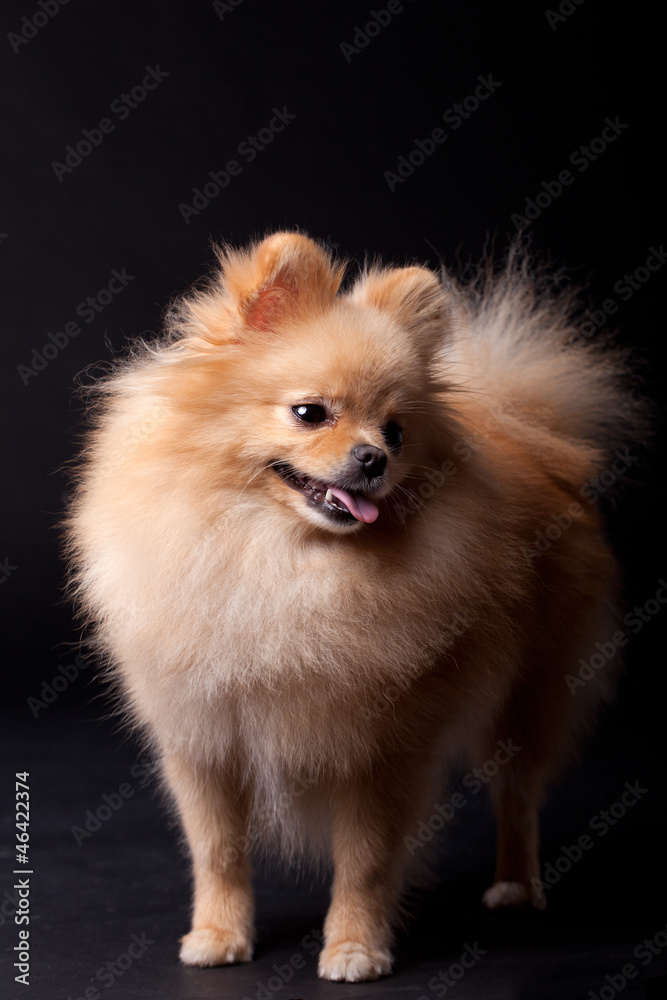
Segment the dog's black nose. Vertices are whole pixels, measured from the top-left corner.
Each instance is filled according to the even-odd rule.
[[[355,447],[352,451],[354,459],[358,462],[367,478],[370,479],[380,476],[384,473],[387,461],[386,453],[381,449],[371,445],[363,444]]]

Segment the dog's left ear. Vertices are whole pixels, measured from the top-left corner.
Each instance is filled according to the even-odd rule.
[[[333,266],[330,253],[305,235],[289,232],[280,232],[263,239],[246,258],[246,267],[223,267],[227,292],[237,299],[239,311],[247,327],[258,330],[274,330],[286,323],[321,310],[331,305],[342,280],[344,265]]]
[[[330,252],[306,236],[292,232],[278,232],[241,251],[223,247],[216,249],[220,268],[206,289],[185,296],[174,305],[170,324],[176,334],[216,345],[241,345],[251,340],[256,333],[273,333],[294,322],[322,311],[332,304],[343,278],[345,263],[332,263]]]
[[[350,300],[362,304],[370,304],[389,313],[412,333],[417,347],[429,356],[438,347],[446,335],[448,312],[445,292],[435,273],[424,267],[409,267],[397,269],[371,269],[360,278],[350,294]]]

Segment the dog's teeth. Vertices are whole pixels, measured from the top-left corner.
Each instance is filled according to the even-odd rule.
[[[325,498],[327,502],[331,503],[333,499],[333,495],[331,489],[327,489],[325,496]]]

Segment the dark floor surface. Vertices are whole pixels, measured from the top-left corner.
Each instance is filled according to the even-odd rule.
[[[323,982],[316,978],[316,938],[328,903],[326,881],[264,867],[257,873],[257,943],[255,960],[249,965],[205,970],[183,968],[177,961],[177,940],[188,928],[189,891],[187,863],[139,750],[99,717],[103,711],[96,702],[77,711],[63,697],[34,717],[24,704],[2,716],[2,837],[0,908],[3,966],[0,975],[1,1000],[52,1000],[144,998],[266,1000],[389,997],[429,1000],[444,996],[462,1000],[601,1000],[667,997],[667,911],[663,862],[666,844],[660,770],[650,750],[636,737],[595,738],[578,764],[551,794],[543,813],[543,859],[555,884],[547,889],[548,907],[544,914],[518,912],[488,913],[478,902],[493,873],[493,823],[485,794],[471,796],[444,837],[438,877],[410,901],[411,919],[397,941],[395,975],[379,982],[354,985]],[[27,987],[14,981],[14,948],[18,941],[15,881],[30,878],[30,983]],[[29,867],[14,862],[14,773],[29,771],[31,817]],[[636,803],[610,825],[599,814],[620,800],[626,782],[638,786]],[[564,854],[585,833],[593,844],[555,881],[558,868],[569,867]],[[460,979],[460,958],[467,948],[478,959]],[[34,874],[13,876],[14,867],[28,868]],[[641,943],[647,938],[657,955]]]

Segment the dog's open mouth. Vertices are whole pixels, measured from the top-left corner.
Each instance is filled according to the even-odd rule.
[[[370,499],[358,492],[351,492],[332,484],[327,484],[299,473],[287,463],[274,461],[273,466],[275,471],[286,484],[303,495],[307,502],[332,520],[342,524],[351,524],[357,521],[368,523],[375,521],[379,513],[377,506]]]

